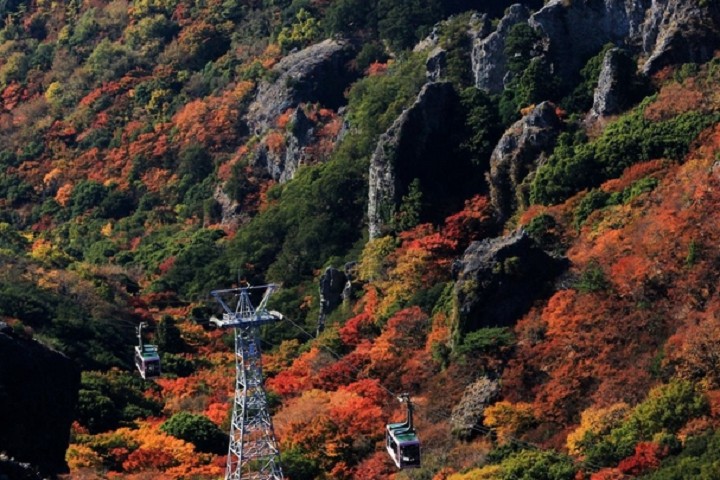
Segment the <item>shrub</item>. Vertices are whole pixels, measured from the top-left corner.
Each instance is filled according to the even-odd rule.
[[[624,169],[636,163],[657,158],[667,158],[680,161],[687,152],[690,144],[703,129],[719,120],[720,115],[693,111],[685,113],[664,121],[654,122],[645,118],[643,111],[652,99],[647,99],[641,105],[606,128],[601,136],[592,142],[569,144],[565,136],[547,162],[538,168],[531,190],[531,199],[532,203],[551,204],[561,202],[579,190],[596,186],[608,179],[618,177]]]
[[[160,430],[179,439],[187,441],[194,444],[200,451],[220,454],[225,452],[227,448],[227,435],[216,425],[205,416],[183,411],[175,414],[161,425]]]

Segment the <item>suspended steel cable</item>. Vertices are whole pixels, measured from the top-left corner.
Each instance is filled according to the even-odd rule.
[[[348,365],[349,368],[359,375],[364,375],[369,379],[373,379],[377,381],[377,385],[394,398],[398,398],[402,395],[391,390],[382,384],[379,379],[375,378],[365,371],[359,368]],[[545,451],[541,446],[525,441],[509,435],[502,436],[511,443],[526,449]],[[572,457],[568,457],[581,469],[592,471],[598,471],[606,467],[597,464],[593,462],[583,461],[576,461]],[[486,436],[495,436],[496,430],[489,427],[478,425],[473,425],[468,429]],[[440,412],[433,412],[426,415],[427,420],[433,418],[451,421],[455,419],[453,415]],[[309,340],[314,340],[317,338],[303,327],[286,316],[284,319],[307,336]],[[344,355],[339,354],[325,344],[318,345],[339,361],[343,359]],[[340,372],[340,375],[350,380],[356,380]],[[620,473],[622,479],[627,478],[633,478],[625,474]]]

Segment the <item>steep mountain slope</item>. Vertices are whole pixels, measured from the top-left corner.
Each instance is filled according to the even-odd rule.
[[[209,329],[208,318],[217,311],[207,292],[243,280],[283,284],[272,304],[288,321],[262,328],[265,372],[285,474],[292,479],[628,478],[679,478],[683,471],[712,478],[719,475],[714,451],[718,427],[717,333],[718,153],[720,16],[716,2],[558,1],[484,6],[462,1],[275,0],[271,1],[117,0],[77,2],[0,2],[0,262],[0,318],[25,339],[34,336],[68,356],[83,370],[66,457],[72,478],[219,478],[225,470],[224,435],[229,428],[234,370],[231,335]],[[423,467],[397,472],[383,449],[383,426],[403,413],[394,397],[409,391],[417,405],[417,427],[423,442]],[[164,377],[148,384],[132,373],[133,326],[147,321],[162,352]],[[0,435],[0,448],[21,462],[38,460],[12,447],[18,439]],[[11,406],[22,394],[0,383],[0,399]],[[18,415],[13,432],[36,428],[28,415]],[[65,467],[55,458],[42,468],[57,473]]]

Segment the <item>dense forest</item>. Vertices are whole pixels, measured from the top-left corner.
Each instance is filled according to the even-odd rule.
[[[215,479],[224,477],[236,374],[233,332],[214,328],[209,319],[223,312],[209,291],[246,283],[279,285],[268,306],[286,319],[260,328],[263,370],[284,476],[291,480],[651,479],[720,478],[720,221],[720,55],[720,7],[712,0],[652,2],[408,0],[0,0],[0,340],[44,345],[64,355],[81,373],[69,431],[58,433],[66,466],[41,464],[0,431],[0,478],[11,458],[44,475],[81,479]],[[416,405],[415,424],[422,444],[422,467],[399,471],[384,450],[384,425],[404,418],[399,394],[408,392]],[[132,360],[137,325],[148,324],[146,340],[158,346],[164,375],[150,382],[140,378]],[[0,406],[15,416],[2,416],[31,437],[33,413],[12,397],[10,363],[0,361]]]

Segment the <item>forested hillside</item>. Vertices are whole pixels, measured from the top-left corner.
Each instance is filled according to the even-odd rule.
[[[67,2],[0,0],[0,475],[27,479],[69,473],[69,478],[209,479],[224,478],[236,374],[233,333],[213,328],[210,318],[223,313],[209,291],[239,284],[279,284],[268,305],[286,318],[261,328],[264,374],[284,475],[291,480],[352,479],[398,480],[720,478],[720,291],[720,162],[720,8],[715,0],[474,2],[461,0],[72,0]],[[384,448],[384,424],[404,417],[400,393],[410,393],[422,449],[422,467],[398,471]],[[151,382],[141,379],[132,361],[139,323],[147,324],[147,340],[159,346],[163,376]]]

